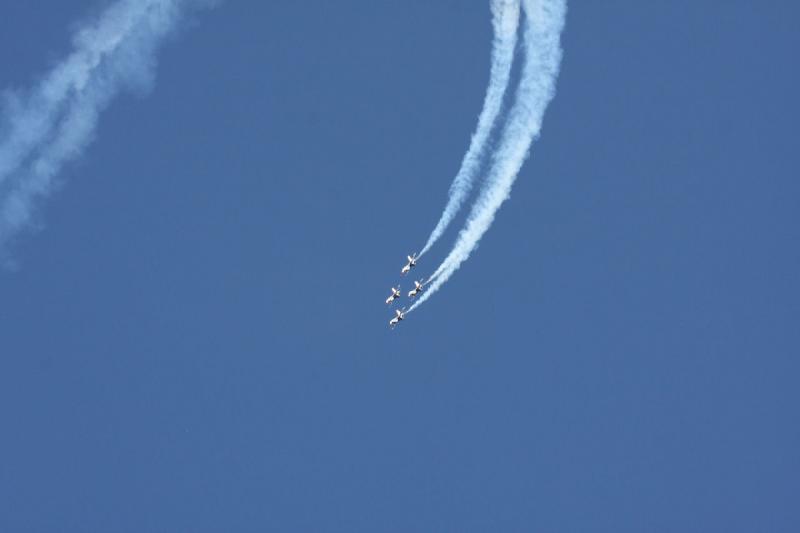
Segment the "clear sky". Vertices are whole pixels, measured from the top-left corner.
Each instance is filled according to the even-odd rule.
[[[569,4],[561,75],[532,156],[480,248],[442,290],[395,330],[389,331],[386,298],[407,253],[422,246],[439,215],[480,110],[488,75],[491,29],[488,2],[451,0],[229,1],[192,17],[161,51],[154,90],[146,96],[121,96],[103,113],[94,143],[59,175],[63,186],[38,212],[38,227],[12,246],[19,270],[0,272],[0,531],[17,532],[395,532],[422,531],[484,532],[791,532],[800,530],[800,400],[798,106],[798,3],[793,1],[574,1]],[[71,31],[104,3],[8,0],[0,18],[0,88],[28,88],[70,50]],[[416,272],[430,273],[456,237],[453,229],[421,262]]]

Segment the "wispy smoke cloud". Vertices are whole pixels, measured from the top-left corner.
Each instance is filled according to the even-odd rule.
[[[523,0],[525,19],[524,48],[525,56],[520,83],[514,104],[509,114],[498,149],[493,155],[490,173],[451,252],[433,274],[431,283],[427,290],[409,310],[413,311],[439,289],[469,256],[492,223],[501,204],[509,197],[512,186],[535,138],[539,135],[545,110],[555,93],[555,85],[561,58],[560,36],[566,13],[566,0]]]
[[[153,84],[155,55],[160,44],[175,28],[180,16],[189,6],[208,5],[207,1],[187,0],[119,0],[77,31],[73,40],[73,52],[59,63],[31,90],[20,93],[3,93],[2,119],[0,123],[0,254],[4,252],[9,240],[30,225],[36,203],[52,193],[58,173],[64,164],[80,155],[93,138],[99,115],[121,91],[144,92]]]
[[[479,170],[494,123],[502,107],[504,97],[509,81],[517,39],[517,35],[520,13],[519,0],[493,0],[491,6],[494,33],[489,83],[477,125],[469,146],[448,193],[448,201],[439,220],[419,255],[424,255],[442,235],[457,213],[470,192]]]

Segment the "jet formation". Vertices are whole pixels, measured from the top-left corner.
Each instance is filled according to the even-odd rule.
[[[407,275],[416,265],[416,253],[407,256],[407,263],[401,268],[401,275]],[[414,288],[408,292],[408,297],[412,299],[419,295],[424,289],[426,281],[422,280],[418,280],[414,282]],[[391,294],[386,298],[385,303],[390,306],[396,300],[401,299],[401,288],[399,285],[396,287],[391,287]],[[395,309],[395,316],[389,322],[389,326],[393,329],[401,321],[405,319],[405,307],[401,309]]]

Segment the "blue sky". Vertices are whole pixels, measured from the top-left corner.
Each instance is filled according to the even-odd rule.
[[[227,2],[189,18],[158,54],[157,80],[149,95],[122,95],[102,114],[95,140],[80,159],[63,168],[59,191],[38,210],[38,227],[12,246],[19,269],[0,273],[0,531],[371,531],[684,531],[796,531],[800,523],[797,406],[800,363],[797,143],[797,4],[792,2],[571,2],[567,18],[561,76],[542,131],[508,201],[478,250],[443,289],[396,330],[388,331],[385,299],[407,253],[421,246],[435,223],[476,121],[487,82],[491,34],[489,10],[484,2],[429,1]],[[105,4],[94,0],[40,4],[13,0],[0,20],[0,88],[28,88],[69,51],[72,29]],[[417,269],[430,273],[456,236],[452,229]]]

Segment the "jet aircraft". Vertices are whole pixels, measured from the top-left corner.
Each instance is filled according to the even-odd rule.
[[[401,270],[401,275],[403,275],[407,274],[410,270],[416,266],[416,253],[415,252],[413,255],[407,256],[408,262]]]
[[[392,293],[386,300],[386,304],[391,304],[393,301],[401,296],[400,287],[399,285],[397,288],[392,287],[391,289]]]
[[[389,326],[393,329],[398,323],[404,319],[404,308],[403,310],[399,310],[395,309],[396,316],[389,321]]]
[[[425,282],[421,280],[419,281],[415,281],[415,287],[413,290],[409,291],[408,296],[409,298],[413,298],[423,291],[424,283]]]

